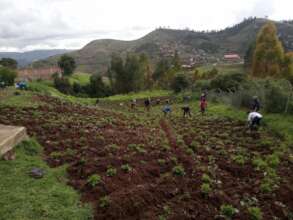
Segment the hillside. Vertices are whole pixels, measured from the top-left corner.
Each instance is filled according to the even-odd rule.
[[[256,19],[248,19],[232,27],[227,28],[221,31],[201,32],[186,30],[158,29],[139,39],[133,41],[103,40],[96,40],[91,42],[80,50],[69,53],[76,59],[78,66],[78,71],[93,73],[97,72],[102,73],[106,70],[109,63],[111,54],[116,53],[124,55],[128,52],[145,53],[149,56],[154,63],[160,57],[171,57],[177,49],[183,61],[187,62],[191,59],[195,62],[199,63],[208,62],[214,62],[223,57],[224,53],[237,53],[243,56],[251,42],[255,39],[257,34],[261,27],[268,20],[264,19]],[[293,50],[293,24],[286,22],[276,22],[280,38],[285,46],[286,50]],[[34,63],[35,66],[46,66],[55,64],[59,56],[55,56],[46,60]]]
[[[19,68],[20,67],[24,67],[38,60],[46,59],[52,56],[53,56],[69,52],[71,52],[71,50],[58,49],[56,50],[38,50],[25,52],[21,53],[15,52],[0,52],[0,59],[3,58],[11,58],[17,60]]]

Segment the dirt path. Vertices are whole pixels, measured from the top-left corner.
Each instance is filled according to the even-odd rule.
[[[165,133],[169,142],[170,146],[174,147],[175,148],[177,147],[177,143],[176,136],[173,132],[170,126],[166,120],[167,119],[161,119],[160,121],[160,125],[162,129]]]

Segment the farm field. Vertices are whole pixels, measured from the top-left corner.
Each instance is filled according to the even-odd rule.
[[[263,128],[256,133],[251,133],[246,130],[244,120],[232,119],[217,113],[216,106],[212,106],[208,114],[204,116],[195,113],[191,118],[182,118],[180,104],[173,104],[172,116],[164,117],[161,112],[162,105],[154,106],[148,114],[142,107],[130,111],[126,105],[111,104],[111,100],[105,100],[102,107],[90,105],[87,106],[50,96],[33,94],[25,94],[35,103],[34,107],[0,104],[0,123],[26,126],[30,136],[35,137],[44,148],[43,157],[51,168],[67,166],[68,184],[81,193],[81,201],[93,205],[95,219],[223,219],[227,218],[240,219],[291,219],[293,212],[293,162],[288,150],[288,143],[267,128]]]

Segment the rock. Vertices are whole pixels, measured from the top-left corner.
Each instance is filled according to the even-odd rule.
[[[30,176],[36,179],[39,179],[44,177],[45,173],[45,171],[43,169],[39,168],[33,168],[29,173]]]

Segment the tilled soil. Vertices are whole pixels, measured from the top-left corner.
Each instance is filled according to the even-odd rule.
[[[270,193],[262,193],[259,188],[265,174],[254,167],[251,162],[254,155],[268,155],[282,143],[266,131],[259,132],[255,135],[247,132],[243,123],[229,119],[205,117],[201,118],[184,119],[176,117],[159,119],[151,116],[145,118],[115,112],[65,103],[57,99],[38,95],[35,100],[44,103],[38,108],[0,108],[0,123],[7,124],[25,126],[31,136],[35,136],[44,148],[44,159],[53,167],[68,164],[69,184],[82,193],[82,201],[92,203],[95,210],[95,219],[224,219],[219,215],[221,204],[231,204],[240,211],[232,219],[250,219],[247,210],[248,206],[259,206],[263,213],[263,219],[288,219],[293,209],[293,172],[292,165],[284,156],[277,170],[278,174],[281,178],[278,188]],[[207,196],[201,192],[202,174],[208,174],[212,180],[211,186],[212,190]],[[231,158],[244,148],[247,159],[244,164],[239,165]],[[94,174],[101,176],[101,181],[94,186],[87,180]],[[173,169],[178,166],[183,167],[185,172],[180,175],[176,174]],[[116,174],[108,175],[109,168],[116,168]],[[263,143],[263,139],[271,140],[268,147]],[[127,171],[121,167],[127,165],[131,168]],[[196,145],[190,152],[191,145]]]

